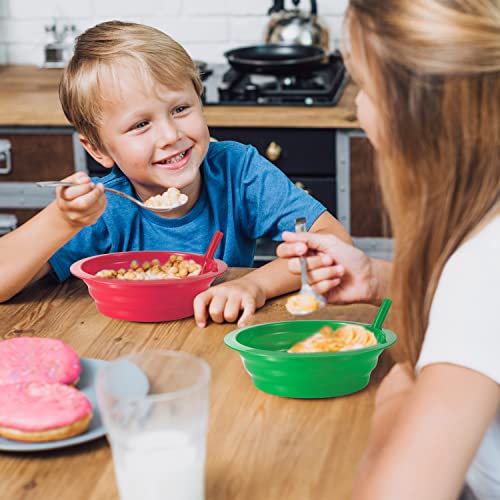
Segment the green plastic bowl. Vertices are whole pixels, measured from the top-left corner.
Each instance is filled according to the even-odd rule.
[[[231,332],[223,339],[226,345],[240,353],[245,367],[257,388],[269,394],[294,398],[329,398],[353,393],[363,389],[368,385],[371,373],[375,367],[382,351],[395,343],[397,337],[392,331],[385,329],[377,329],[367,324],[343,321],[315,320],[297,320],[262,324],[243,328]],[[373,332],[378,341],[376,345],[349,351],[330,353],[290,353],[286,352],[291,346],[317,332],[323,327],[328,325],[334,330],[347,324],[361,325]]]

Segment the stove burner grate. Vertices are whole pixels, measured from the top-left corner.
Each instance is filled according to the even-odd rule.
[[[332,106],[338,101],[346,81],[346,71],[342,61],[338,54],[333,54],[330,59],[329,63],[314,71],[298,75],[279,76],[243,73],[231,68],[223,76],[218,86],[219,104],[256,104],[281,105]]]

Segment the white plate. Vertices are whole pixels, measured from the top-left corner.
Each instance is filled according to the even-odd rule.
[[[80,379],[76,387],[86,395],[92,405],[93,411],[93,418],[86,432],[74,437],[62,440],[37,443],[31,443],[9,440],[0,437],[0,451],[28,452],[54,449],[72,446],[81,443],[96,439],[104,435],[105,431],[97,403],[97,399],[94,384],[96,374],[99,367],[107,363],[107,361],[89,358],[80,358],[82,369]]]

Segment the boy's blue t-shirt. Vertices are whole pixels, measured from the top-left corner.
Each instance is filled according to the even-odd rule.
[[[184,217],[173,219],[164,218],[152,212],[145,210],[114,194],[107,194],[107,208],[95,224],[81,229],[79,233],[53,255],[49,261],[58,278],[62,281],[70,276],[69,266],[79,259],[104,253],[147,250],[180,251],[204,253],[216,230],[222,231],[224,235],[215,256],[225,261],[229,266],[252,267],[257,239],[264,236],[280,241],[283,230],[294,231],[294,218],[306,216],[308,229],[326,209],[323,205],[292,183],[285,174],[259,154],[254,147],[228,141],[211,143],[200,168],[203,180],[200,196],[195,205]],[[92,180],[136,197],[135,189],[120,169],[115,167],[107,177]]]

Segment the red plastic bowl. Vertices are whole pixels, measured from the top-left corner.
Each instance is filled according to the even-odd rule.
[[[102,269],[112,269],[129,268],[133,259],[137,260],[141,264],[145,261],[159,260],[161,264],[166,263],[171,255],[180,255],[187,259],[192,259],[199,264],[203,263],[204,256],[199,254],[171,251],[138,251],[104,254],[86,258],[75,262],[70,268],[71,273],[82,280],[87,284],[90,294],[95,301],[97,309],[104,315],[118,319],[140,322],[159,322],[180,319],[193,315],[193,300],[200,293],[206,290],[217,277],[222,275],[227,269],[227,265],[221,260],[213,259],[207,263],[205,272],[201,275],[179,279],[170,279],[137,281],[100,278],[94,275]]]

